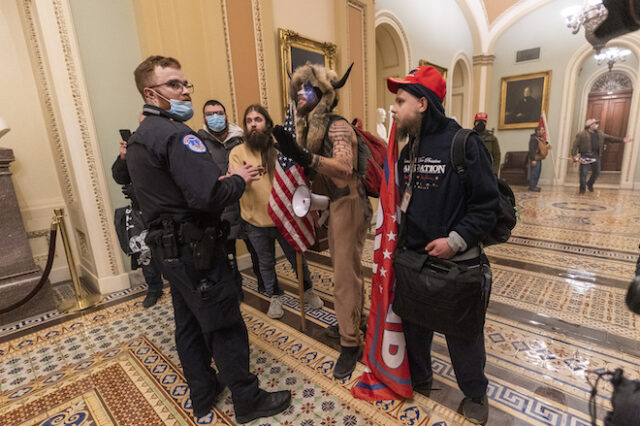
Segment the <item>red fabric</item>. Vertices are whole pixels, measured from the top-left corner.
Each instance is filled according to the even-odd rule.
[[[479,112],[475,114],[474,121],[481,120],[487,121],[488,120],[488,116],[487,113],[483,112]]]
[[[268,213],[277,228],[293,248],[298,252],[304,252],[315,242],[315,232],[311,216],[310,214],[303,218],[299,218],[294,214],[291,201],[296,188],[301,185],[306,185],[303,169],[292,160],[279,153],[276,163],[276,167],[272,191],[269,198]]]
[[[393,300],[394,276],[392,262],[392,255],[397,243],[398,191],[396,178],[397,144],[395,137],[395,122],[391,130],[380,195],[374,247],[374,263],[372,279],[371,305],[368,323],[363,360],[367,368],[358,382],[350,391],[354,397],[365,400],[385,400],[411,398],[413,394],[406,348],[401,319],[390,309]]]
[[[446,82],[441,73],[431,66],[419,66],[404,78],[395,78],[389,77],[387,80],[388,89],[393,93],[397,93],[399,86],[405,84],[420,84],[434,92],[442,101],[446,94]]]
[[[545,119],[544,121],[542,114],[541,116],[538,125],[538,127],[542,129],[543,131],[542,137],[545,142],[547,139],[547,130],[545,124]]]

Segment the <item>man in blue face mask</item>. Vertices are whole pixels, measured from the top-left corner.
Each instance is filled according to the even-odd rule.
[[[269,392],[259,389],[257,377],[249,371],[248,335],[240,310],[234,281],[227,263],[224,245],[228,229],[220,218],[224,208],[239,201],[248,183],[258,179],[264,168],[247,165],[223,173],[213,160],[206,146],[191,128],[183,123],[193,115],[190,96],[193,86],[186,80],[177,59],[152,55],[141,63],[134,72],[137,87],[145,102],[143,113],[146,117],[129,140],[127,148],[127,166],[145,223],[150,227],[146,241],[154,258],[161,262],[162,274],[169,280],[174,311],[176,347],[190,392],[190,398],[194,415],[199,418],[208,414],[226,385],[230,389],[235,412],[235,422],[246,423],[260,417],[273,416],[290,406],[290,391]],[[212,367],[212,357],[219,372]]]

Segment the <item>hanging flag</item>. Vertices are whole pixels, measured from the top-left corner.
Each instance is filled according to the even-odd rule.
[[[307,184],[303,169],[291,159],[278,152],[273,183],[268,206],[268,214],[280,232],[297,252],[304,252],[315,243],[315,233],[312,216],[308,215],[301,219],[294,214],[292,204],[293,193],[298,186]],[[295,129],[293,119],[292,107],[290,106],[287,111],[286,118],[283,126],[285,130],[292,134],[295,141]]]
[[[538,127],[542,128],[543,132],[542,138],[546,141],[548,140],[548,133],[547,128],[546,117],[544,111],[542,111],[538,125]]]
[[[367,367],[359,382],[350,390],[354,397],[365,400],[386,400],[411,398],[413,394],[405,341],[401,319],[392,311],[393,291],[395,281],[392,260],[392,256],[397,244],[399,192],[396,179],[397,145],[395,138],[396,124],[391,128],[384,169],[385,177],[382,182],[377,214],[376,233],[374,244],[374,263],[372,273],[371,306],[367,329],[363,362]]]

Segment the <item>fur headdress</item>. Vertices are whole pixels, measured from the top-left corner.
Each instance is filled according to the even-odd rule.
[[[304,115],[298,114],[296,118],[296,131],[297,141],[314,153],[320,153],[326,129],[329,123],[329,114],[338,103],[336,90],[344,86],[351,70],[353,63],[339,81],[335,71],[319,65],[308,63],[297,68],[291,78],[290,96],[293,102],[297,104],[297,94],[304,82],[310,82],[313,87],[318,89],[321,94],[319,101],[311,111]]]

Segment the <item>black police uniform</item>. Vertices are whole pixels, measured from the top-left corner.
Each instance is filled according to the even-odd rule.
[[[180,232],[186,222],[202,229],[218,225],[213,223],[226,206],[237,201],[244,191],[245,183],[241,176],[234,175],[219,181],[221,173],[203,144],[190,127],[176,120],[165,110],[145,104],[143,111],[145,118],[128,143],[127,152],[127,165],[145,222],[149,224],[152,231],[161,234],[161,244],[149,241],[151,249],[162,258],[162,272],[170,283],[176,326],[175,340],[182,367],[190,389],[194,412],[203,415],[209,412],[223,383],[230,388],[236,412],[248,410],[261,394],[256,376],[249,372],[249,357],[248,334],[240,312],[232,275],[227,264],[222,243],[215,245],[211,268],[199,271],[194,265],[194,255],[185,235]],[[164,245],[166,237],[175,237],[174,253]],[[175,226],[174,233],[161,225],[163,221]],[[219,370],[218,376],[211,366],[212,356]]]

